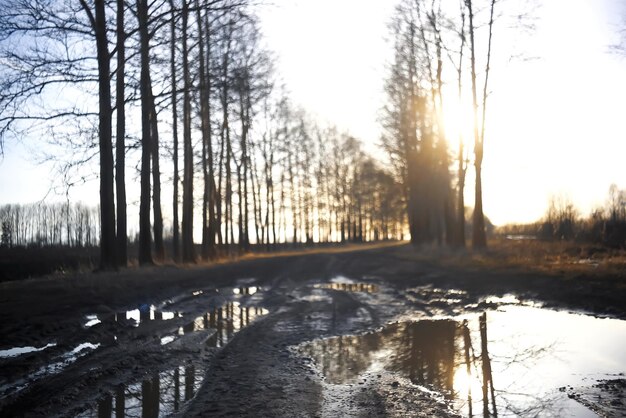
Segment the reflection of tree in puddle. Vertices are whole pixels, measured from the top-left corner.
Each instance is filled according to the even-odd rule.
[[[390,343],[399,348],[390,359],[391,363],[390,368],[395,371],[402,372],[414,383],[422,385],[429,384],[444,390],[445,393],[451,393],[453,388],[454,364],[454,357],[455,353],[454,346],[456,328],[456,323],[449,320],[424,321],[395,324],[396,331],[391,334]]]
[[[320,368],[329,383],[342,384],[355,382],[366,372],[383,368],[401,375],[415,384],[435,389],[454,404],[457,409],[468,415],[494,416],[513,413],[527,413],[540,411],[547,401],[538,397],[534,399],[526,398],[521,404],[511,397],[515,394],[496,390],[493,383],[491,358],[489,353],[486,314],[479,316],[477,331],[471,331],[467,321],[459,322],[452,320],[430,320],[395,323],[375,332],[354,336],[341,336],[316,341],[302,346],[303,353],[313,359]],[[542,349],[523,354],[519,352],[517,358],[531,358]],[[513,357],[509,361],[517,361]],[[499,367],[499,371],[507,369]]]
[[[205,371],[197,368],[192,363],[185,366],[179,366],[155,375],[149,379],[126,387],[120,386],[111,394],[107,394],[98,401],[96,410],[89,410],[80,416],[112,417],[115,410],[115,416],[138,417],[156,417],[179,411],[182,405],[193,397],[202,382]],[[213,309],[179,328],[178,332],[179,336],[210,329],[216,330],[206,341],[206,347],[222,347],[240,330],[251,323],[254,319],[268,313],[267,309],[256,307],[246,307],[236,302],[229,302],[221,307]]]
[[[127,386],[121,385],[117,387],[113,393],[107,394],[97,402],[97,417],[112,417],[114,411],[116,417],[139,417],[152,418],[179,411],[183,403],[191,399],[201,384],[203,373],[196,370],[195,366],[190,365],[183,367],[179,367],[157,374],[139,383]],[[89,411],[82,416],[93,416],[95,411]]]
[[[375,363],[385,363],[385,367],[401,373],[417,384],[432,384],[451,391],[454,361],[454,340],[456,329],[456,322],[447,321],[428,321],[397,323],[388,326],[377,332],[354,336],[341,336],[317,341],[303,346],[303,352],[312,357],[321,368],[329,382],[337,384],[348,383],[355,380]]]
[[[227,343],[233,336],[237,332],[249,324],[256,318],[268,313],[267,309],[256,307],[246,307],[242,306],[237,302],[231,302],[220,308],[216,308],[200,317],[193,322],[194,327],[192,331],[210,328],[217,330],[206,342],[207,346],[212,347],[221,347]]]

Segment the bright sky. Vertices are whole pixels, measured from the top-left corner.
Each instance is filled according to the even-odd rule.
[[[611,182],[626,189],[626,57],[611,52],[610,46],[618,40],[617,33],[621,26],[626,28],[626,6],[622,0],[551,0],[547,2],[535,1],[542,6],[533,12],[536,29],[530,36],[517,29],[498,28],[494,36],[495,65],[491,75],[483,180],[485,214],[496,224],[535,221],[544,214],[551,196],[556,195],[570,198],[584,215],[604,202]],[[280,72],[294,99],[324,120],[331,121],[371,144],[377,143],[381,133],[377,118],[384,99],[383,84],[391,57],[387,25],[393,12],[395,2],[386,0],[284,0],[271,7],[263,16],[264,30],[269,45],[277,52]],[[465,201],[473,204],[473,173],[469,172]],[[520,54],[525,58],[511,58]]]
[[[484,165],[484,205],[486,214],[495,224],[535,221],[543,215],[551,194],[568,196],[583,214],[604,203],[611,182],[626,189],[626,57],[611,52],[610,45],[616,42],[620,26],[626,28],[626,6],[622,0],[550,0],[535,11],[536,29],[532,36],[519,36],[516,29],[494,33],[496,61],[492,75]],[[277,68],[294,102],[303,106],[320,120],[334,123],[367,142],[373,154],[381,152],[375,147],[381,134],[377,119],[384,99],[383,85],[391,55],[387,25],[393,12],[394,0],[276,0],[274,5],[266,6],[261,14],[263,29],[268,44],[278,59]],[[30,163],[33,145],[8,144],[4,159],[0,164],[0,203],[39,201],[49,189],[50,168]],[[98,203],[98,183],[94,181],[72,192],[72,198],[90,203]],[[465,201],[473,202],[473,175],[470,171]],[[521,51],[527,59],[511,58]],[[47,196],[51,201],[61,197]]]

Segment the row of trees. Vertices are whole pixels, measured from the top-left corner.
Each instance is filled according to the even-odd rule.
[[[401,190],[396,180],[362,151],[359,141],[333,128],[319,128],[275,87],[271,58],[264,47],[253,8],[246,0],[171,0],[164,2],[109,0],[8,0],[0,21],[0,88],[0,138],[41,136],[60,146],[60,154],[77,156],[66,164],[67,168],[98,159],[100,185],[101,268],[111,268],[128,263],[126,168],[135,166],[140,177],[138,259],[143,264],[166,258],[162,187],[163,172],[172,173],[172,256],[176,261],[195,262],[194,230],[202,230],[201,257],[209,258],[234,245],[245,250],[254,242],[269,245],[281,242],[354,241],[403,237],[404,231]],[[97,95],[98,108],[90,108],[89,94]],[[163,157],[171,158],[172,167],[163,165]],[[52,95],[63,100],[49,100]]]
[[[22,205],[16,204],[0,206],[0,216],[1,232],[0,245],[7,247],[36,245],[37,246],[64,246],[81,247],[98,245],[100,234],[99,228],[100,224],[98,208],[90,207],[80,203],[71,204],[67,203],[45,204],[28,204]]]
[[[457,11],[446,9],[449,3],[401,0],[392,25],[395,57],[387,84],[388,101],[384,111],[383,145],[391,159],[392,172],[383,169],[362,151],[359,141],[334,129],[317,126],[276,87],[271,54],[265,49],[253,6],[246,0],[170,0],[166,2],[107,0],[7,0],[0,24],[0,144],[7,138],[45,137],[61,148],[58,154],[74,156],[64,167],[74,168],[93,160],[98,160],[100,187],[101,268],[111,268],[128,263],[126,168],[134,166],[140,178],[138,256],[141,265],[166,258],[162,187],[163,172],[172,183],[172,256],[175,261],[195,262],[194,230],[201,230],[201,257],[212,258],[224,248],[248,249],[251,243],[270,245],[282,242],[355,241],[404,237],[406,220],[413,243],[436,242],[465,246],[464,183],[470,157],[459,129],[457,185],[453,186],[450,138],[444,119],[452,95],[444,92],[446,85],[457,84],[460,105],[467,90],[471,91],[476,182],[472,242],[475,247],[486,246],[482,198],[481,173],[495,0],[489,0],[481,11],[484,22],[478,23],[472,0],[464,0]],[[478,41],[479,26],[486,28],[484,45]],[[97,96],[98,107],[90,106],[89,95]],[[485,60],[477,60],[478,50],[485,54]],[[478,62],[485,66],[482,75],[477,70]]]
[[[469,155],[462,127],[453,132],[447,130],[445,112],[458,107],[459,116],[465,110],[471,113],[473,121],[474,165],[476,174],[474,211],[472,221],[472,245],[478,248],[486,246],[485,224],[482,206],[482,180],[481,176],[486,118],[495,0],[481,3],[479,20],[473,0],[460,1],[458,8],[450,8],[451,3],[441,1],[403,0],[397,7],[391,27],[394,43],[394,60],[386,84],[387,98],[383,121],[385,131],[382,142],[390,157],[396,177],[403,186],[412,242],[417,243],[437,242],[457,246],[465,246],[465,206],[464,197],[465,179],[469,161]],[[450,150],[452,135],[458,135],[459,151]],[[454,176],[451,158],[451,153],[456,153],[456,186],[453,185]],[[471,107],[464,109],[463,102],[469,90],[471,94]],[[477,70],[479,65],[484,65],[482,73]],[[478,59],[481,51],[485,59]]]

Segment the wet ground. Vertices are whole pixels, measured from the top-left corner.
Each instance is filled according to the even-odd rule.
[[[623,416],[626,412],[626,322],[609,298],[606,307],[619,315],[591,315],[582,293],[577,304],[571,289],[550,293],[551,284],[537,285],[539,279],[513,275],[496,277],[448,271],[426,265],[407,265],[397,256],[407,249],[392,247],[368,251],[309,255],[273,260],[256,260],[204,270],[166,271],[180,278],[175,282],[161,272],[145,272],[145,278],[121,277],[116,286],[98,282],[67,282],[64,287],[43,281],[21,286],[31,290],[32,306],[21,305],[19,287],[6,288],[0,304],[5,319],[0,347],[0,416],[8,416],[280,416],[502,416]],[[567,285],[581,287],[585,284],[571,281]]]

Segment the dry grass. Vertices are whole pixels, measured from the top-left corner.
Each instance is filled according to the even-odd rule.
[[[433,248],[423,248],[419,251],[404,251],[402,257],[418,261],[429,262],[452,267],[475,270],[510,270],[527,271],[571,277],[581,275],[598,277],[603,276],[610,276],[626,278],[626,251],[589,244],[579,243],[568,241],[550,242],[538,240],[509,240],[502,238],[489,240],[488,249],[479,251],[467,250],[444,250]]]

